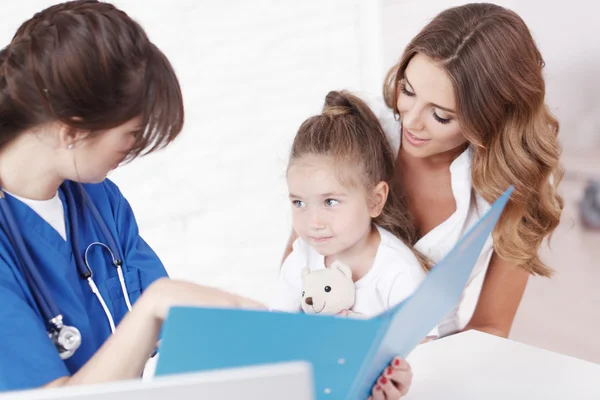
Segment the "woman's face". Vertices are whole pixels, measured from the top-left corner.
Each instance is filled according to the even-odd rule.
[[[84,183],[97,183],[103,181],[109,172],[118,167],[130,152],[136,141],[136,136],[140,129],[140,118],[135,118],[117,127],[101,132],[97,132],[94,136],[76,141],[72,149],[67,151],[62,151],[61,171],[64,178]]]
[[[405,75],[400,84],[400,89],[397,101],[397,106],[402,122],[402,149],[414,157],[425,158],[444,153],[464,145],[466,141],[456,115],[456,105],[453,85],[446,72],[427,56],[418,53],[410,61],[405,71]]]

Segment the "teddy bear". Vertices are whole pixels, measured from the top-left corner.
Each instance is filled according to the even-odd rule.
[[[301,306],[305,313],[312,314],[342,315],[354,317],[359,317],[362,315],[351,310],[355,300],[356,289],[352,276],[352,272],[351,268],[339,261],[335,261],[330,267],[310,272],[309,268],[305,267],[302,272],[302,293]]]

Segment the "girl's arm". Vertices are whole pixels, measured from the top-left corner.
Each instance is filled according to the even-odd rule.
[[[98,351],[77,373],[70,377],[62,377],[50,383],[44,387],[83,384],[89,384],[136,378],[140,377],[146,363],[153,351],[157,342],[162,324],[170,307],[179,305],[258,308],[265,308],[259,303],[213,288],[199,286],[190,282],[177,281],[161,278],[151,285],[134,305],[131,312],[126,315],[115,331]]]
[[[474,329],[502,337],[508,337],[512,324],[523,295],[529,276],[528,272],[500,258],[494,253],[491,259],[473,317],[464,330]]]

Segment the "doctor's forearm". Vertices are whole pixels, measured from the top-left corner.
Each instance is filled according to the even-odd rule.
[[[134,305],[131,312],[122,320],[115,332],[98,351],[81,369],[65,382],[66,385],[100,383],[128,379],[139,378],[147,361],[154,350],[159,334],[162,320],[156,317],[154,309],[155,306],[153,296],[142,296]]]
[[[172,280],[165,278],[161,278],[149,286],[118,326],[115,332],[86,364],[70,378],[61,378],[50,383],[46,387],[54,386],[84,384],[90,384],[137,378],[141,376],[144,367],[155,347],[161,327],[170,307],[179,305],[194,306],[206,306],[236,308],[265,309],[266,307],[256,301],[225,292],[216,288],[200,286],[190,282]]]

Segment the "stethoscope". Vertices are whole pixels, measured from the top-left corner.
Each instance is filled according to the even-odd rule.
[[[43,318],[48,324],[47,331],[49,338],[53,341],[62,360],[70,358],[80,346],[82,338],[79,330],[74,326],[64,325],[63,316],[54,302],[46,286],[34,265],[34,264],[16,224],[14,217],[6,200],[4,191],[0,187],[0,210],[7,235],[19,259],[23,275],[41,312]],[[88,251],[96,245],[107,250],[110,254],[112,262],[116,269],[128,310],[131,311],[131,304],[122,270],[122,261],[117,245],[106,224],[94,204],[86,195],[82,185],[78,183],[74,185],[79,188],[84,202],[87,206],[108,244],[100,242],[93,242],[86,249],[82,258],[79,252],[78,223],[75,203],[72,192],[66,188],[63,189],[68,209],[72,246],[74,256],[80,276],[88,282],[91,290],[97,297],[109,322],[112,334],[115,330],[114,319],[93,279],[93,273],[88,261]]]

